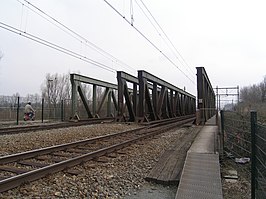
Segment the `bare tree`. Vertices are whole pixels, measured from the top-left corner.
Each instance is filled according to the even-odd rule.
[[[252,103],[256,103],[265,102],[266,98],[266,76],[265,76],[263,81],[259,84],[255,84],[251,86],[245,87],[240,90],[241,100],[244,102]]]
[[[4,55],[2,51],[0,49],[0,62],[1,60],[2,59]]]
[[[264,78],[262,82],[261,82],[259,86],[261,91],[261,101],[264,102],[266,101],[266,76],[264,76]]]
[[[81,84],[81,88],[84,95],[87,99],[87,100],[91,100],[92,98],[92,93],[90,85],[81,83],[80,86]]]
[[[103,97],[103,87],[101,87],[97,86],[96,91],[96,99],[98,103],[99,104]]]
[[[55,109],[57,106],[61,101],[62,100],[71,98],[70,97],[71,89],[69,77],[70,76],[69,74],[65,75],[61,75],[57,74],[58,73],[51,75],[49,72],[46,76],[45,81],[42,86],[41,91],[42,89],[42,95],[48,102],[49,106],[52,105]]]
[[[26,97],[26,101],[29,102],[29,101],[36,105],[39,104],[40,104],[41,98],[40,100],[40,95],[36,93],[37,94],[28,94]]]
[[[15,95],[14,93],[10,99],[11,106],[16,107],[17,107],[18,99],[19,95],[20,97],[19,93],[16,93]]]

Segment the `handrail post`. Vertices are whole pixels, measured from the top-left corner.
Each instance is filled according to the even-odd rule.
[[[17,121],[16,122],[18,126],[19,123],[19,115],[20,101],[20,97],[18,96],[17,110]]]
[[[41,118],[43,124],[44,121],[44,98],[42,98],[42,111]]]
[[[61,120],[63,123],[64,119],[64,100],[61,100]]]
[[[224,138],[224,110],[222,110],[220,111],[221,119],[221,145],[222,159],[224,158],[224,141],[225,143]]]

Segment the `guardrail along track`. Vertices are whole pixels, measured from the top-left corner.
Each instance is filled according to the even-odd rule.
[[[108,154],[123,148],[139,140],[148,138],[155,135],[186,123],[191,122],[196,118],[187,116],[173,120],[165,120],[160,123],[127,131],[117,133],[93,138],[71,143],[53,146],[6,156],[0,158],[0,193],[18,186],[24,183],[39,179],[49,174],[64,170],[82,163]]]
[[[25,126],[11,127],[0,128],[0,135],[13,134],[26,132],[33,131],[46,130],[60,128],[65,128],[78,126],[94,124],[111,122],[115,119],[113,118],[92,118],[94,119],[83,120],[76,122],[73,121],[69,122],[65,122],[50,124],[45,124]]]

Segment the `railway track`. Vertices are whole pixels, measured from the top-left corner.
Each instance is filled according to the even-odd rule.
[[[50,124],[32,125],[28,126],[8,127],[0,128],[0,135],[14,134],[18,133],[22,133],[32,131],[48,130],[50,129],[65,128],[79,126],[86,125],[104,123],[111,122],[115,119],[113,118],[92,118],[94,119],[83,120],[76,122],[65,122]]]
[[[26,182],[30,182],[41,178],[47,175],[73,167],[82,163],[111,153],[128,146],[139,140],[146,139],[160,133],[192,121],[196,118],[190,116],[188,117],[177,118],[176,120],[165,120],[149,126],[145,126],[135,129],[107,135],[70,143],[49,147],[34,150],[6,156],[0,158],[0,192],[3,192],[18,186]]]

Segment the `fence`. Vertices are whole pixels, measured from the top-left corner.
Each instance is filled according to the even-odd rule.
[[[257,122],[257,113],[253,111],[248,115],[241,115],[236,112],[229,112],[221,111],[221,122],[224,152],[236,162],[241,163],[251,160],[251,164],[249,163],[242,165],[237,167],[241,169],[245,172],[246,176],[251,183],[251,198],[253,199],[257,198],[258,199],[266,198],[266,137],[266,126],[262,125]]]
[[[60,103],[54,104],[48,102],[43,99],[32,101],[32,106],[36,111],[35,120],[41,122],[47,122],[64,121],[69,120],[72,116],[72,103],[71,99],[62,100]],[[14,103],[5,103],[5,105],[0,106],[0,121],[2,125],[14,123],[19,124],[23,121],[24,115],[24,108],[27,103],[26,98],[18,97]],[[84,107],[81,101],[79,99],[77,102],[77,113],[81,119],[86,119],[87,115]],[[107,108],[105,104],[103,108],[99,114],[101,117],[105,117],[106,110]],[[112,115],[115,115],[115,108],[111,106]],[[88,101],[89,106],[92,108],[92,102]]]

